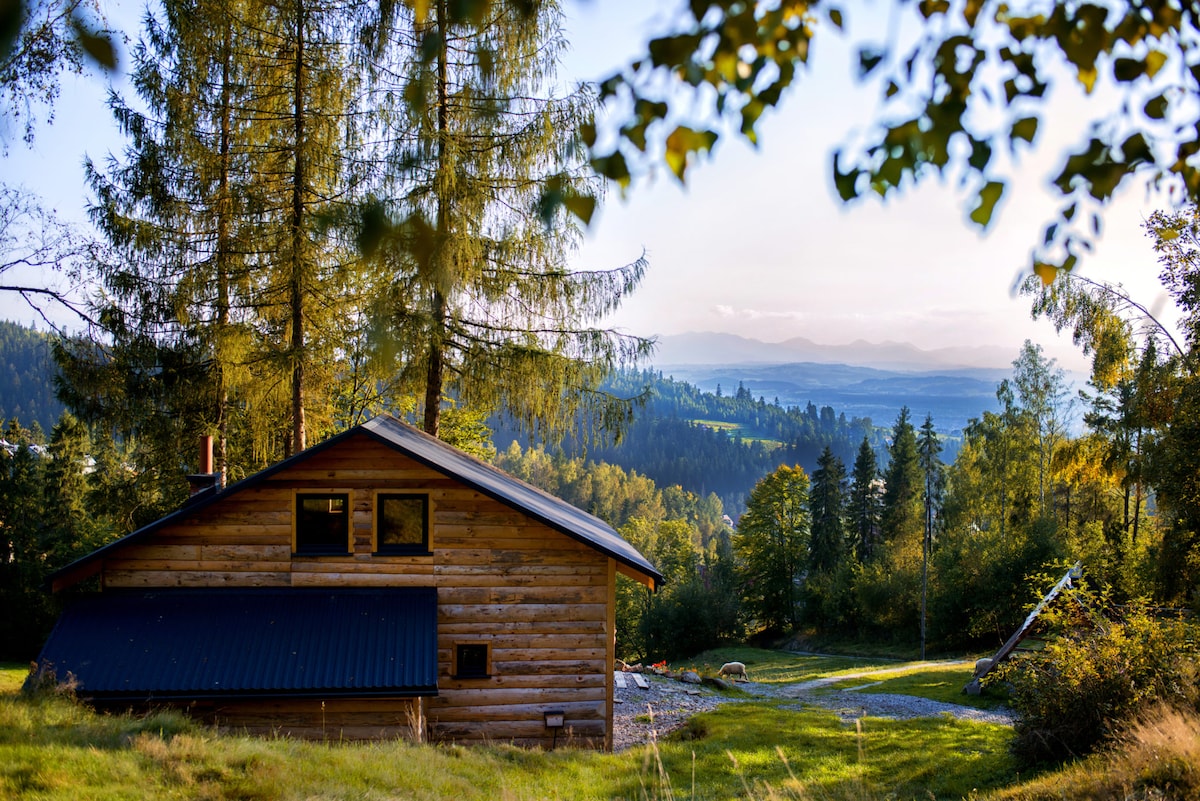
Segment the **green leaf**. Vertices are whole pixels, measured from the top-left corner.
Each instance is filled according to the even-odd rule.
[[[618,151],[607,156],[595,157],[591,160],[592,168],[597,174],[614,181],[623,187],[627,187],[632,179],[624,155]]]
[[[573,214],[585,224],[590,224],[598,203],[594,195],[588,194],[572,194],[565,198],[564,203],[568,211]]]
[[[105,70],[112,71],[117,68],[117,53],[111,37],[107,32],[90,30],[86,23],[78,17],[73,17],[71,22],[77,41],[87,55]]]
[[[664,158],[672,171],[681,182],[685,182],[685,174],[692,153],[709,151],[717,139],[717,134],[712,131],[698,131],[686,126],[679,126],[666,138]]]
[[[648,43],[647,50],[652,63],[656,66],[672,67],[686,63],[700,45],[701,37],[695,34],[682,34],[682,35],[662,37],[652,40]]]
[[[1139,133],[1130,136],[1122,143],[1121,148],[1125,163],[1130,164],[1145,162],[1149,162],[1153,160],[1153,155],[1147,142],[1143,135]]]
[[[1033,271],[1041,280],[1044,286],[1048,287],[1053,284],[1059,273],[1059,268],[1054,265],[1042,262],[1035,262],[1033,266]]]
[[[992,153],[992,148],[986,141],[970,138],[972,151],[968,161],[969,165],[976,171],[981,172],[985,169],[990,160]]]
[[[589,122],[581,124],[579,130],[581,138],[584,144],[589,148],[593,147],[595,143],[597,135],[595,125]]]
[[[1167,56],[1162,52],[1155,50],[1151,50],[1147,53],[1146,60],[1146,75],[1152,79],[1167,61]]]
[[[935,15],[944,14],[950,10],[950,3],[946,0],[923,0],[918,4],[918,8],[925,20]]]
[[[984,4],[984,0],[966,0],[963,10],[963,17],[969,26],[975,26],[978,15],[982,9]]]
[[[834,7],[830,7],[827,12],[830,22],[841,31],[843,28],[843,15],[841,9]]]
[[[1086,94],[1090,94],[1093,90],[1097,79],[1097,70],[1093,67],[1079,67],[1077,74],[1077,78],[1084,89]]]
[[[996,204],[1002,196],[1005,189],[1005,183],[997,181],[990,181],[980,190],[975,208],[970,212],[970,219],[983,228],[987,228],[989,224]]]
[[[1143,75],[1147,72],[1147,66],[1146,62],[1140,59],[1128,58],[1116,58],[1113,63],[1113,70],[1115,78],[1119,81],[1124,82],[1130,82],[1135,80]]]
[[[420,49],[422,61],[426,63],[432,63],[442,47],[442,39],[441,35],[436,28],[429,27],[425,31],[420,42]]]
[[[357,240],[359,251],[364,255],[369,257],[376,254],[391,225],[381,202],[371,200],[360,209],[360,225]]]
[[[833,155],[833,169],[835,186],[842,201],[846,202],[858,197],[858,192],[856,186],[858,178],[862,171],[856,168],[844,173],[840,172],[839,161],[840,153],[835,151]]]

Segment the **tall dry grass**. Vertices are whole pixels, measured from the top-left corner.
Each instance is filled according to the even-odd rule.
[[[1200,713],[1159,704],[1150,709],[1120,733],[1103,752],[1027,783],[1003,790],[988,797],[993,801],[1163,801],[1193,801],[1200,798]]]

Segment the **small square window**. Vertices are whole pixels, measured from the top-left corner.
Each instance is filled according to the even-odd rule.
[[[295,552],[302,554],[345,554],[349,552],[350,508],[348,493],[315,493],[296,495],[295,540]]]
[[[429,552],[429,496],[424,494],[379,494],[377,498],[377,509],[376,552],[383,554],[420,554]]]
[[[463,679],[480,678],[489,678],[490,674],[488,662],[489,648],[486,643],[462,643],[456,645],[455,664],[455,678]]]

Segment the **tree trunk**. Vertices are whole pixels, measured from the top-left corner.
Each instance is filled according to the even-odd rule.
[[[440,288],[434,288],[432,298],[431,323],[425,397],[424,432],[437,437],[440,425],[440,409],[442,401],[445,371],[446,327],[446,296]],[[438,53],[437,78],[438,161],[437,170],[440,175],[445,168],[445,138],[449,129],[446,0],[439,0],[436,9],[440,45]],[[452,221],[449,202],[446,197],[439,195],[437,213],[437,271],[434,281],[449,283],[449,276],[442,274],[451,270],[444,247],[449,238]]]
[[[230,270],[229,261],[232,254],[232,244],[230,240],[230,219],[233,212],[229,183],[231,167],[231,104],[230,93],[232,46],[231,21],[226,13],[223,35],[221,109],[219,150],[220,162],[219,188],[217,202],[217,252],[216,257],[217,301],[216,316],[217,344],[215,349],[217,450],[215,470],[221,475],[220,482],[224,486],[228,473],[228,389],[225,373],[226,330],[230,322],[229,274]]]
[[[298,453],[306,448],[304,397],[305,340],[304,327],[303,239],[305,166],[305,105],[304,101],[305,13],[304,0],[298,0],[296,16],[296,52],[294,68],[293,104],[294,120],[294,151],[291,228],[291,339],[290,346],[292,358],[292,430],[291,453]]]

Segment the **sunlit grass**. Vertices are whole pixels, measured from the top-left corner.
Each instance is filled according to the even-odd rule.
[[[964,798],[974,790],[1000,787],[1010,781],[1014,770],[1007,752],[1008,728],[941,718],[903,721],[867,718],[857,723],[845,723],[836,715],[821,710],[799,711],[774,704],[745,703],[726,705],[713,712],[694,718],[688,727],[660,747],[663,763],[679,797],[710,798],[744,797],[743,783],[751,789],[750,797],[845,798]],[[696,795],[677,778],[690,776],[694,758],[696,778]]]
[[[797,683],[844,673],[877,669],[897,666],[895,662],[868,658],[808,656],[748,647],[732,647],[708,650],[678,667],[689,666],[697,668],[702,674],[714,675],[725,662],[738,661],[746,665],[749,677],[753,682],[768,683]]]
[[[849,678],[835,682],[829,686],[834,689],[860,688],[858,692],[908,695],[917,696],[937,701],[985,709],[994,709],[1005,705],[1005,699],[989,694],[970,696],[961,690],[973,677],[973,663],[958,667],[920,666],[905,668],[900,672],[867,677]]]
[[[14,694],[19,691],[29,671],[29,665],[25,664],[0,662],[0,695]]]
[[[64,697],[47,695],[31,698],[8,693],[0,697],[0,798],[18,801],[184,799],[266,801],[308,801],[312,799],[518,801],[541,799],[722,799],[735,797],[832,799],[891,798],[959,798],[973,788],[1001,788],[1011,774],[1003,728],[945,720],[907,721],[864,720],[861,732],[827,711],[786,709],[772,703],[734,703],[693,719],[685,731],[657,745],[612,755],[562,747],[553,753],[502,746],[473,747],[416,745],[405,742],[333,744],[221,735],[168,711],[148,716],[98,715]],[[809,662],[795,668],[795,676],[816,676],[822,670]],[[741,648],[733,654],[748,658],[768,653]],[[780,667],[764,657],[757,665],[764,670]]]

